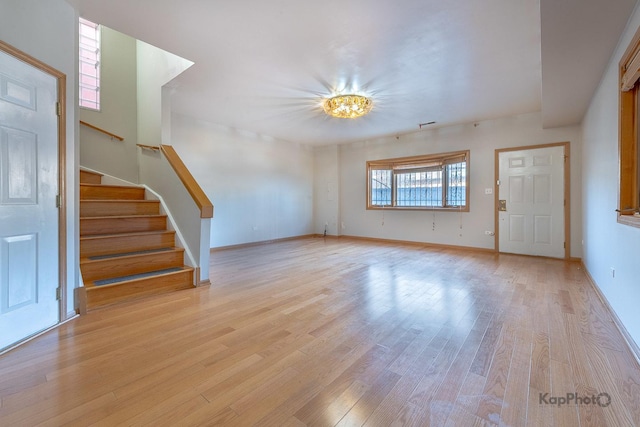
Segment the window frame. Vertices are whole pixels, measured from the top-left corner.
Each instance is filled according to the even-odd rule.
[[[443,211],[470,212],[470,150],[463,150],[459,151],[397,158],[366,161],[366,210],[396,210]],[[413,169],[429,169],[436,167],[442,167],[442,206],[403,206],[397,204],[397,174],[396,169],[405,171]],[[445,164],[455,164],[458,158],[465,162],[465,205],[446,205],[448,187]],[[371,174],[372,170],[391,170],[391,205],[372,204],[372,197]]]
[[[86,109],[92,111],[101,111],[101,30],[101,25],[80,17],[78,30],[79,42],[78,73],[78,104],[80,108]],[[84,48],[81,42],[83,37],[82,32],[82,25],[95,29],[95,38],[90,39],[96,43],[96,59],[95,63],[83,60],[82,52],[89,49]],[[83,82],[83,78],[82,65],[85,64],[95,67],[96,71],[96,86],[86,86]],[[90,100],[85,100],[82,95],[83,88],[94,90],[96,94],[95,107],[90,105],[85,104],[85,102],[94,103]]]
[[[640,227],[640,217],[633,215],[640,207],[640,162],[638,125],[640,120],[639,114],[640,90],[640,27],[619,62],[619,190],[617,214],[617,222],[636,227]]]

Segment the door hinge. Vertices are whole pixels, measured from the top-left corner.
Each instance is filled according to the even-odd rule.
[[[55,204],[56,202],[56,208],[60,208],[61,206],[61,197],[60,195],[56,195],[56,199]]]
[[[61,288],[59,287],[57,288],[56,289],[56,300],[60,300],[61,298]]]
[[[500,185],[500,180],[497,180],[496,183],[499,187]]]
[[[60,102],[56,102],[56,112],[57,116],[61,116],[62,112],[62,110]]]
[[[563,243],[563,248],[566,249],[566,242]]]

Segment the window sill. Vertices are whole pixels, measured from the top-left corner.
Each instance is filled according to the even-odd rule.
[[[639,217],[632,215],[618,215],[618,223],[619,223],[630,226],[640,228],[640,217]]]

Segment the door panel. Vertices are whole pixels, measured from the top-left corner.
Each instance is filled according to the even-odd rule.
[[[525,228],[526,221],[524,215],[509,215],[509,232],[508,236],[510,242],[524,242],[526,233]]]
[[[564,203],[564,146],[559,146],[499,152],[499,200],[506,200],[506,211],[498,211],[499,241],[499,248],[501,252],[562,258],[565,256]]]
[[[534,244],[545,244],[549,245],[553,243],[552,234],[552,218],[549,216],[536,215],[534,218]]]
[[[11,204],[33,205],[37,204],[37,181],[36,148],[37,135],[31,132],[20,131],[0,126],[0,152],[2,156],[2,174],[0,181],[0,192],[1,196],[0,203],[4,205]]]
[[[6,75],[0,74],[0,99],[32,110],[36,110],[36,88],[33,86],[14,79]]]
[[[59,304],[55,295],[59,284],[58,228],[59,224],[56,197],[58,193],[58,136],[56,106],[57,96],[57,82],[56,78],[28,64],[0,51],[0,350],[56,324],[59,320]]]
[[[509,200],[513,203],[523,203],[525,195],[525,181],[524,176],[509,176]]]
[[[37,303],[37,285],[35,272],[37,264],[37,235],[31,234],[29,235],[6,237],[2,239],[2,246],[0,253],[3,255],[0,261],[0,269],[6,272],[6,279],[2,281],[2,293],[4,294],[0,308],[0,315],[16,310],[25,306]]]
[[[547,174],[538,174],[533,176],[533,187],[534,204],[550,204],[552,201],[551,176]]]

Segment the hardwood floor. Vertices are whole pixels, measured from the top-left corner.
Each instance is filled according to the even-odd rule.
[[[0,426],[64,425],[98,425],[361,426],[413,425],[418,426],[640,426],[640,369],[578,263],[491,253],[374,243],[357,240],[311,238],[212,253],[211,287],[191,289],[98,310],[76,319],[0,357]],[[583,403],[557,401],[577,392]],[[594,395],[600,404],[586,403]]]

